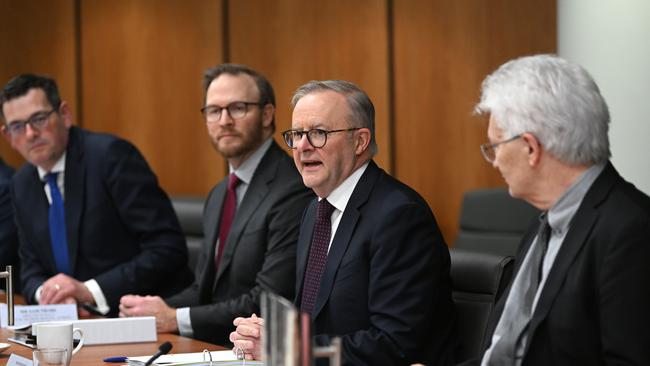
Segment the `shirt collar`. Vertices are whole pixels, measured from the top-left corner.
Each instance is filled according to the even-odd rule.
[[[249,184],[257,167],[271,144],[272,138],[269,138],[263,142],[253,154],[240,165],[237,169],[233,169],[232,165],[229,164],[229,172],[234,173],[239,179],[242,183]]]
[[[337,188],[333,190],[327,198],[328,202],[334,206],[339,211],[343,212],[358,182],[365,171],[369,163],[369,161],[361,166],[343,181]],[[319,197],[319,201],[323,198]]]
[[[64,151],[62,155],[57,161],[50,171],[47,171],[38,166],[37,167],[38,174],[41,181],[45,181],[46,180],[45,176],[49,173],[60,173],[65,171],[65,165],[66,151]]]
[[[567,189],[553,206],[548,210],[548,218],[549,224],[553,230],[559,233],[563,233],[567,230],[572,218],[575,214],[588,190],[605,167],[605,163],[599,163],[591,166],[579,176],[573,184]]]

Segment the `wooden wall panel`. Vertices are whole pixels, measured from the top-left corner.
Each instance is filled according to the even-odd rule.
[[[203,106],[202,73],[206,68],[222,62],[222,5],[220,0],[141,0],[137,1],[123,0],[108,1],[98,0],[83,0],[81,5],[82,93],[82,113],[84,126],[92,130],[110,132],[131,140],[143,153],[158,176],[163,187],[171,194],[206,194],[213,185],[224,176],[226,169],[224,161],[212,148],[199,109]]]
[[[448,244],[452,244],[457,232],[460,205],[463,192],[480,187],[504,186],[501,176],[483,160],[478,145],[486,141],[486,123],[471,115],[474,104],[478,101],[480,84],[483,78],[506,60],[528,54],[554,52],[556,48],[556,6],[554,1],[536,0],[527,1],[509,0],[478,1],[412,0],[394,2],[395,88],[395,172],[397,177],[413,187],[425,197],[436,214]]]
[[[24,1],[0,0],[0,88],[16,75],[27,72],[50,75],[57,80],[62,98],[70,103],[74,112],[77,106],[75,24],[75,13],[74,0],[40,0]],[[24,161],[20,155],[12,149],[6,140],[1,139],[0,146],[0,154],[4,160],[15,167],[21,165]]]
[[[247,64],[265,74],[274,85],[278,106],[277,119],[277,130],[282,131],[291,127],[291,109],[289,105],[290,98],[297,87],[312,79],[344,79],[357,83],[369,94],[376,108],[376,133],[379,151],[376,161],[389,172],[391,151],[389,123],[390,104],[389,95],[387,5],[385,1],[368,0],[350,1],[340,0],[328,1],[280,0],[275,1],[255,0],[229,0],[229,39],[230,61]]]

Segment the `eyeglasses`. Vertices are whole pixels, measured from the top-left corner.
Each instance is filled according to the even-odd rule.
[[[327,140],[327,136],[332,133],[352,131],[360,129],[360,127],[353,128],[333,130],[311,129],[307,131],[299,130],[289,130],[282,132],[283,138],[288,147],[292,149],[296,149],[298,144],[302,139],[303,135],[306,135],[309,143],[315,148],[322,148],[326,144]]]
[[[224,107],[213,105],[209,105],[201,108],[201,112],[208,123],[213,123],[218,122],[221,118],[223,109],[227,110],[228,115],[233,119],[239,119],[243,118],[246,114],[248,110],[248,105],[253,105],[262,106],[262,103],[256,102],[247,102],[237,101],[231,103]]]
[[[31,117],[26,120],[22,121],[18,121],[12,122],[3,126],[4,131],[9,134],[13,136],[19,136],[23,135],[26,131],[26,126],[30,125],[32,129],[39,131],[45,126],[49,119],[52,113],[57,111],[53,109],[49,111],[43,111],[35,113]]]
[[[480,146],[481,151],[485,160],[491,164],[493,163],[496,157],[496,148],[500,145],[513,141],[521,137],[523,135],[519,134],[500,142],[494,143],[485,143]]]

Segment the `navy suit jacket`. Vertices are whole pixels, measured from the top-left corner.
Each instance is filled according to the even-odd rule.
[[[18,247],[18,240],[13,217],[13,208],[11,204],[10,190],[11,178],[14,172],[12,168],[7,165],[0,158],[0,271],[4,271],[7,264],[13,266],[15,292],[20,292],[19,270]],[[5,290],[5,281],[0,281],[0,288]]]
[[[540,295],[530,326],[529,341],[522,361],[522,366],[539,365],[650,365],[650,198],[622,178],[609,162],[587,193],[573,219]],[[524,238],[515,263],[515,277],[536,233],[536,223]],[[509,292],[505,292],[498,302],[488,327],[488,344],[500,317]]]
[[[257,167],[244,197],[237,210],[215,278],[215,246],[219,233],[220,216],[227,189],[228,179],[222,181],[214,187],[207,199],[203,217],[203,225],[205,236],[202,252],[196,271],[196,279],[193,285],[182,292],[165,300],[173,307],[189,307],[194,338],[222,345],[229,345],[229,333],[235,330],[232,321],[236,316],[246,317],[253,313],[259,314],[260,296],[262,290],[276,293],[288,298],[294,297],[296,244],[301,216],[308,202],[314,198],[313,193],[305,187],[292,159],[273,141]]]
[[[451,363],[456,349],[455,314],[451,291],[449,252],[432,213],[426,202],[413,190],[388,175],[371,161],[356,186],[343,214],[332,242],[312,315],[316,344],[328,344],[333,336],[342,336],[343,365],[405,365],[415,362],[446,366]],[[316,200],[305,211],[300,231],[297,259],[297,297],[295,302],[299,304],[315,219]]]
[[[138,150],[127,141],[109,135],[90,132],[71,126],[66,156],[64,201],[69,253],[73,277],[81,281],[95,279],[101,288],[111,309],[111,315],[117,314],[120,296],[127,294],[150,294],[171,295],[191,283],[192,275],[187,266],[187,250],[179,224],[168,197],[158,184],[157,179]],[[26,163],[14,176],[12,194],[20,242],[21,274],[24,295],[29,302],[33,302],[36,290],[43,282],[57,273],[51,248],[48,224],[49,204],[35,166]]]

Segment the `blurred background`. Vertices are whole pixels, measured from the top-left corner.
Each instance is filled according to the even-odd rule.
[[[282,130],[290,127],[291,112],[289,102],[293,90],[311,79],[347,79],[365,88],[375,104],[379,153],[376,160],[383,168],[421,193],[434,211],[448,243],[452,243],[457,233],[459,210],[463,192],[474,188],[505,186],[497,171],[484,161],[477,146],[486,141],[486,119],[472,116],[472,109],[479,97],[481,80],[506,60],[533,53],[558,53],[558,9],[568,6],[561,1],[537,0],[354,0],[305,1],[301,0],[0,0],[0,83],[5,84],[11,77],[24,72],[46,73],[57,79],[62,97],[72,105],[75,124],[91,130],[109,132],[130,140],[142,151],[169,195],[206,195],[210,188],[226,174],[227,165],[211,147],[199,110],[203,105],[202,71],[221,62],[244,63],[265,74],[274,85],[278,106],[276,140]],[[23,162],[4,140],[0,142],[0,155],[10,164],[18,168]],[[646,145],[641,163],[648,166]]]

